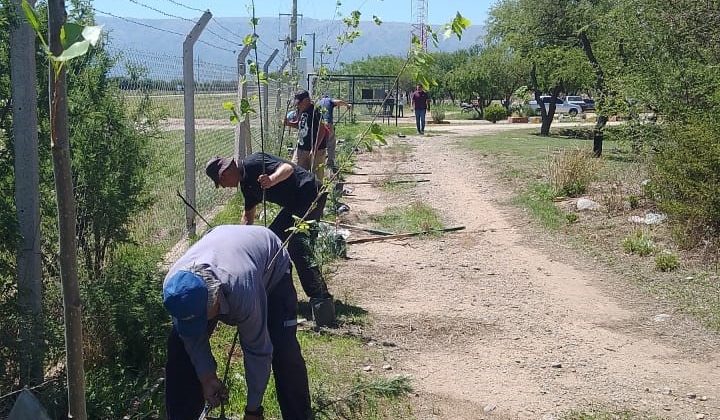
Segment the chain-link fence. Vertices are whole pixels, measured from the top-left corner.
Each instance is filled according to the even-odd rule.
[[[128,111],[132,112],[143,107],[158,118],[158,131],[150,136],[151,161],[147,177],[150,193],[151,206],[137,221],[134,231],[137,241],[170,244],[181,238],[186,231],[185,206],[175,191],[185,194],[185,125],[183,67],[182,58],[134,50],[126,50],[119,53],[116,65],[111,75],[126,99]],[[195,167],[196,207],[199,213],[208,218],[234,194],[232,189],[216,189],[204,173],[205,164],[212,156],[232,156],[235,150],[237,125],[230,120],[231,113],[222,106],[227,102],[237,103],[240,97],[239,88],[246,91],[253,110],[249,119],[250,136],[248,150],[254,152],[264,150],[269,153],[287,156],[285,147],[293,143],[282,125],[282,119],[288,108],[291,91],[288,83],[271,79],[259,89],[252,75],[248,75],[244,88],[238,82],[241,78],[236,65],[226,65],[206,62],[196,59],[194,63],[194,87],[195,117],[192,121],[195,129]],[[265,135],[261,137],[261,124]]]

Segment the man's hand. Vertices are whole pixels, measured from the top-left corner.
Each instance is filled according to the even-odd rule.
[[[258,182],[263,189],[267,189],[270,188],[275,185],[275,183],[271,176],[266,174],[263,174],[258,177]]]
[[[218,379],[216,374],[213,372],[200,379],[202,385],[204,398],[211,408],[217,407],[222,403],[227,403],[229,395],[227,389],[222,382]]]

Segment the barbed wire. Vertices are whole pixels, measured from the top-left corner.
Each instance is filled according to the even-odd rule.
[[[171,3],[184,8],[192,11],[196,11],[202,13],[206,12],[205,11],[201,9],[188,6],[178,1],[172,0],[165,0]]]
[[[191,19],[176,15],[170,13],[152,6],[146,4],[137,0],[127,0],[130,2],[137,5],[160,14],[164,16],[169,18],[182,20],[196,25],[198,23]],[[212,30],[208,28],[205,28],[205,32],[209,33],[215,36],[216,38],[234,46],[241,45],[237,41],[233,41],[226,38]],[[217,48],[222,50],[222,48],[215,45],[199,40],[197,41]],[[225,49],[228,51],[235,53],[235,50]],[[206,13],[203,10],[202,13]],[[214,18],[211,19],[215,20]]]

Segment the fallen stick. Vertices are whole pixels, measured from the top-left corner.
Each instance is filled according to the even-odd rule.
[[[422,180],[406,180],[388,181],[384,182],[380,181],[367,181],[347,182],[343,183],[346,184],[350,184],[357,185],[364,184],[362,185],[369,184],[377,184],[381,183],[390,184],[409,183],[413,183],[430,182],[430,180],[424,179]]]
[[[350,175],[368,176],[372,176],[395,175],[429,175],[433,173],[431,172],[398,172],[376,173],[370,173],[354,172],[350,172]]]
[[[422,235],[422,234],[435,233],[446,232],[450,232],[457,231],[465,229],[465,226],[454,227],[441,229],[437,229],[426,231],[417,232],[384,236],[365,238],[347,241],[347,244],[356,244],[379,241],[395,239],[399,239]]]
[[[343,223],[338,223],[337,226],[349,229],[359,230],[374,234],[387,236],[392,235],[394,234],[391,232],[384,231],[365,227],[352,225]],[[323,220],[321,221],[334,226],[335,222]]]

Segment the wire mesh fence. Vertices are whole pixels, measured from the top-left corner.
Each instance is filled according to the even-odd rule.
[[[124,96],[129,113],[142,106],[151,108],[159,120],[158,131],[149,140],[151,160],[147,175],[151,205],[143,215],[136,220],[133,232],[139,242],[171,244],[183,237],[186,230],[184,203],[176,196],[176,190],[184,194],[185,150],[185,126],[183,68],[182,58],[135,50],[125,50],[119,53],[111,76]],[[195,117],[192,121],[195,131],[195,165],[196,207],[199,213],[208,218],[233,195],[234,189],[217,189],[204,173],[205,164],[212,156],[232,156],[234,152],[237,125],[230,120],[230,112],[222,106],[227,102],[237,103],[240,79],[237,66],[206,62],[195,58],[193,66]],[[287,156],[285,148],[293,143],[282,125],[282,119],[288,110],[291,91],[289,83],[272,79],[259,87],[251,75],[247,75],[245,85],[252,109],[249,120],[250,135],[248,151],[260,151]]]

